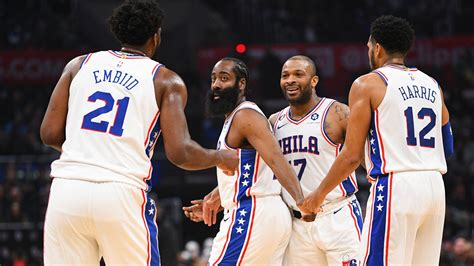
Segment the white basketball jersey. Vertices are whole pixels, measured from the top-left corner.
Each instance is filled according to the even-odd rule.
[[[321,98],[318,104],[306,115],[299,120],[292,120],[289,106],[279,112],[275,123],[273,129],[282,151],[285,157],[294,168],[299,178],[303,192],[305,196],[316,189],[325,177],[340,151],[343,145],[334,143],[327,135],[324,128],[324,124],[328,110],[335,101],[327,98]],[[355,173],[353,173],[327,195],[324,204],[325,204],[335,199],[345,197],[354,193],[358,190]],[[287,191],[283,189],[283,199],[297,211],[297,207],[294,201]]]
[[[380,105],[372,114],[370,129],[367,140],[366,163],[369,177],[373,178],[393,172],[435,170],[444,174],[447,170],[442,139],[442,101],[440,89],[436,81],[424,73],[414,68],[409,68],[393,65],[387,65],[374,71],[384,80],[387,86],[386,93]]]
[[[150,178],[152,169],[150,158],[152,157],[154,146],[160,134],[159,111],[156,101],[153,80],[161,64],[144,56],[113,51],[102,51],[87,55],[83,62],[79,71],[71,82],[66,125],[66,139],[62,147],[62,153],[59,159],[52,163],[51,176],[55,177],[75,179],[97,182],[115,181],[130,184],[142,189],[149,189],[147,182]]]
[[[246,101],[236,107],[232,113],[225,120],[217,145],[217,149],[238,150],[240,159],[238,171],[233,176],[225,175],[221,169],[217,168],[218,185],[221,201],[221,205],[226,209],[231,209],[237,205],[239,201],[252,196],[258,196],[279,195],[281,192],[281,185],[274,177],[272,170],[267,165],[256,150],[252,149],[242,149],[230,147],[226,142],[227,135],[231,127],[234,116],[240,109],[252,109],[265,116],[256,104],[252,102]]]

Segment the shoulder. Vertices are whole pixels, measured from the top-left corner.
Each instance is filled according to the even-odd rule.
[[[186,91],[186,87],[184,82],[180,76],[178,74],[162,65],[158,70],[154,79],[154,84],[156,89],[160,90],[162,92],[176,92],[185,93]]]
[[[63,74],[69,75],[72,78],[76,75],[84,61],[90,54],[83,54],[85,55],[81,55],[74,58],[67,63],[63,70]]]
[[[343,103],[336,101],[334,101],[334,102],[330,107],[328,111],[328,114],[333,114],[339,121],[347,119],[349,115],[350,111],[349,106]]]
[[[272,127],[274,126],[279,116],[279,114],[284,110],[279,110],[281,111],[278,111],[274,113],[271,115],[270,115],[269,119],[268,119]]]
[[[254,108],[244,107],[235,111],[233,115],[233,120],[236,121],[240,121],[244,122],[245,121],[252,122],[262,120],[267,121],[267,119],[263,113]]]
[[[381,77],[375,72],[371,72],[357,78],[352,85],[352,86],[362,90],[365,90],[380,86],[380,85],[384,85],[385,87],[385,82],[382,77]]]
[[[158,84],[164,86],[169,86],[184,85],[184,82],[178,74],[164,66],[161,66],[158,71],[156,75],[154,80],[155,84]]]

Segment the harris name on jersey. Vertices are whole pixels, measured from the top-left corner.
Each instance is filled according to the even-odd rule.
[[[418,98],[427,100],[433,103],[435,102],[437,96],[437,92],[434,90],[423,86],[411,85],[408,85],[400,87],[398,89],[404,101],[414,98]]]
[[[103,70],[96,70],[92,72],[95,80],[96,85],[97,84],[103,82],[115,83],[123,86],[124,87],[128,90],[132,90],[135,86],[139,84],[139,81],[131,75],[128,74],[128,73],[117,70],[109,70],[105,69]]]

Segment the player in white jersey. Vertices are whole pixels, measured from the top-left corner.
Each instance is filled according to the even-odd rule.
[[[300,55],[289,58],[282,67],[280,83],[284,96],[289,101],[289,106],[271,116],[270,121],[273,126],[275,136],[287,161],[293,166],[297,172],[303,192],[306,195],[316,189],[336,158],[344,142],[349,107],[332,99],[318,97],[316,93],[316,87],[319,80],[313,60],[305,56]],[[301,214],[291,197],[283,189],[283,198],[290,207],[294,215],[291,239],[285,255],[284,265],[351,265],[357,263],[358,253],[361,239],[362,225],[362,215],[359,204],[355,196],[357,189],[356,173],[352,172],[349,176],[328,194],[324,200],[322,207],[314,222],[306,223],[300,220]]]
[[[444,101],[441,89],[435,80],[417,69],[409,68],[404,65],[404,60],[413,42],[414,32],[409,23],[404,19],[391,16],[381,16],[372,23],[370,36],[368,42],[368,55],[371,67],[374,71],[360,77],[353,83],[349,95],[349,105],[351,109],[344,148],[317,190],[306,198],[305,204],[314,210],[319,208],[327,194],[358,166],[365,152],[368,176],[372,183],[371,192],[367,205],[367,209],[362,238],[361,261],[363,265],[439,265],[439,260],[445,211],[445,196],[442,176],[447,170],[445,158],[453,153],[453,140],[449,120],[449,114]]]
[[[125,2],[115,10],[109,21],[112,31],[122,44],[122,50],[97,52],[73,59],[65,68],[52,94],[41,128],[41,137],[44,143],[60,151],[62,156],[51,165],[52,183],[44,231],[44,261],[46,265],[60,264],[75,265],[98,264],[102,255],[107,264],[140,265],[160,265],[158,246],[155,203],[148,196],[153,148],[161,131],[164,136],[164,143],[167,157],[178,166],[187,169],[203,169],[218,165],[231,172],[238,166],[237,153],[211,150],[206,150],[190,139],[184,112],[187,95],[185,85],[178,75],[151,59],[160,41],[161,25],[163,14],[155,1],[131,1]]]
[[[291,216],[280,195],[282,184],[298,205],[303,194],[294,170],[287,163],[280,150],[265,116],[255,103],[245,100],[248,71],[244,63],[240,60],[232,58],[224,58],[214,65],[211,76],[211,89],[208,99],[208,109],[210,114],[226,117],[217,146],[218,150],[238,150],[240,158],[240,162],[237,174],[232,177],[223,175],[221,170],[217,170],[218,188],[213,191],[209,197],[216,199],[217,205],[213,212],[221,205],[224,210],[224,216],[220,224],[220,229],[214,240],[209,260],[209,265],[282,265],[284,253],[290,237],[291,229]],[[194,211],[200,212],[200,218],[193,221],[202,221],[201,205],[184,208],[186,215],[190,218]],[[215,222],[215,213],[203,216],[206,224],[211,225]],[[280,178],[274,178],[273,172]]]

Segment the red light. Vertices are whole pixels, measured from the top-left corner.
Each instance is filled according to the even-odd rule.
[[[236,52],[241,54],[246,52],[247,48],[245,44],[240,43],[236,45],[235,48]]]

